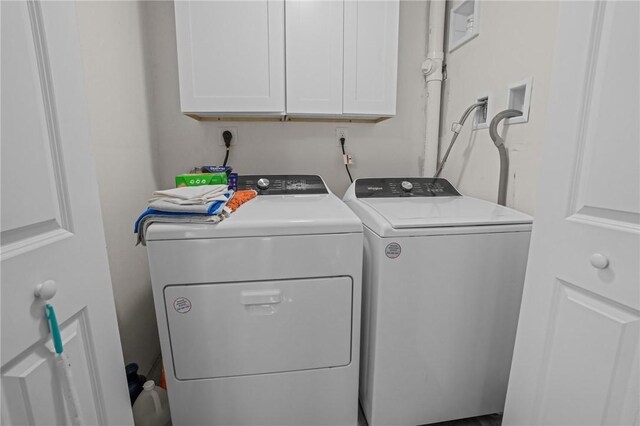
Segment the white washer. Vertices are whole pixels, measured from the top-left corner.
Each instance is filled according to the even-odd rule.
[[[446,180],[429,178],[385,178],[381,179],[358,179],[347,191],[343,200],[361,219],[365,227],[365,251],[363,285],[363,335],[361,368],[360,401],[370,426],[417,425],[501,412],[504,404],[520,305],[530,237],[531,217],[492,203],[460,195]]]
[[[345,204],[328,190],[320,177],[311,175],[277,176],[239,176],[238,189],[256,188],[260,194],[219,224],[152,224],[146,233],[154,297],[173,425],[357,425],[362,257],[363,234],[361,221]]]

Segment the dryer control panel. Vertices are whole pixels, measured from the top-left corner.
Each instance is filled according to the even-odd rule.
[[[382,198],[405,197],[437,197],[462,196],[446,179],[440,178],[366,178],[356,180],[355,193],[357,198]]]
[[[252,189],[257,191],[259,195],[285,195],[308,194],[327,194],[328,191],[320,176],[316,175],[239,175],[237,187],[240,190]]]

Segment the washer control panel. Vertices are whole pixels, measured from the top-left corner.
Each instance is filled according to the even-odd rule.
[[[238,175],[238,190],[243,190],[252,189],[257,191],[259,195],[284,195],[307,194],[327,194],[328,191],[320,176],[314,175]]]
[[[356,180],[355,192],[357,198],[382,198],[405,197],[437,197],[460,196],[461,194],[446,180],[442,178],[366,178]]]

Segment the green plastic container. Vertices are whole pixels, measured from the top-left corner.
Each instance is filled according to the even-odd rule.
[[[190,186],[211,185],[227,184],[227,173],[204,173],[202,174],[183,174],[175,176],[176,187]]]

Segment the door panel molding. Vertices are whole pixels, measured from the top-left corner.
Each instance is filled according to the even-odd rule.
[[[555,292],[543,350],[544,355],[537,385],[536,400],[534,404],[534,424],[551,424],[550,421],[559,421],[563,413],[553,412],[549,403],[557,400],[562,394],[567,392],[584,394],[584,398],[602,402],[601,407],[594,403],[589,404],[591,412],[583,412],[585,422],[590,419],[599,424],[617,424],[625,401],[621,397],[633,381],[628,373],[638,361],[638,353],[635,344],[635,337],[640,331],[640,312],[589,291],[567,281],[557,279]],[[582,377],[586,374],[599,375],[612,378],[607,389],[600,388],[598,380],[594,381],[593,389],[584,387],[585,380],[571,380],[571,372]],[[600,371],[582,369],[582,363],[601,366]],[[596,357],[605,358],[599,363],[594,363]],[[566,342],[570,342],[571,350],[576,353],[569,352]],[[590,321],[594,327],[587,327]]]
[[[597,127],[597,120],[600,105],[598,101],[594,103],[593,99],[600,99],[608,78],[602,75],[610,65],[608,60],[609,44],[617,5],[612,2],[593,2],[593,14],[584,78],[584,86],[582,98],[579,104],[580,115],[578,128],[576,134],[577,156],[571,183],[569,212],[567,218],[579,222],[585,222],[590,225],[640,230],[640,210],[634,211],[628,208],[612,208],[605,202],[594,204],[597,193],[589,193],[590,187],[589,182],[591,177],[602,172],[593,169],[592,161],[597,157],[595,151],[597,143],[593,128]],[[620,126],[629,126],[621,122]]]
[[[5,396],[3,411],[7,411],[7,417],[11,420],[11,424],[51,424],[54,418],[56,424],[68,424],[61,390],[56,388],[53,376],[57,369],[53,366],[55,354],[52,339],[48,335],[24,351],[4,366],[1,373],[3,389]],[[91,337],[88,331],[85,308],[60,325],[64,348],[71,361],[73,377],[83,409],[83,416],[86,424],[107,424],[105,413],[101,411],[103,406],[100,382],[96,374],[96,362]],[[52,384],[50,392],[52,398],[42,398],[37,391],[43,382]],[[89,406],[93,410],[86,410]]]
[[[602,2],[594,2],[592,7],[594,9],[591,28],[589,39],[586,71],[584,75],[584,88],[582,92],[582,99],[580,103],[580,114],[578,130],[576,133],[577,155],[572,176],[570,194],[570,202],[567,217],[579,211],[579,204],[581,184],[580,179],[584,170],[585,144],[588,122],[588,117],[590,113],[597,64],[598,54],[600,46],[603,23],[604,12],[606,5]]]
[[[73,236],[74,234],[66,230],[61,228],[59,223],[52,218],[51,220],[35,223],[28,226],[4,231],[1,234],[2,244],[0,248],[0,261],[6,260],[18,255],[41,248],[47,245],[52,244]]]
[[[0,249],[0,258],[3,260],[63,239],[73,235],[73,223],[61,144],[60,140],[59,123],[51,72],[40,1],[31,0],[26,3],[32,35],[38,78],[43,104],[45,126],[47,131],[47,142],[49,166],[48,174],[51,181],[52,200],[54,204],[54,217],[47,220],[40,221],[16,228],[3,230],[1,234],[2,243]]]
[[[594,225],[608,228],[619,229],[640,233],[640,214],[617,210],[591,206],[583,206],[573,214],[567,218],[567,220],[588,225]]]
[[[55,185],[60,213],[60,227],[73,233],[73,227],[67,182],[64,165],[63,154],[60,142],[59,124],[49,58],[49,53],[44,35],[44,30],[40,0],[30,0],[28,4],[34,36],[35,48],[47,122],[47,128],[49,132],[49,140]]]

